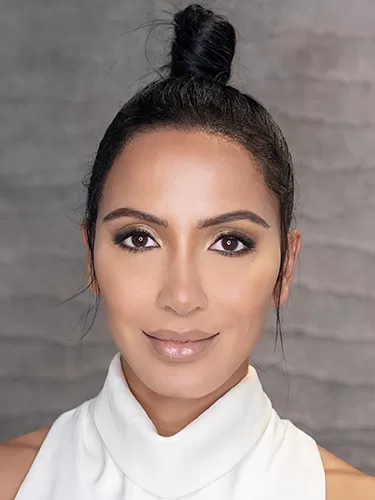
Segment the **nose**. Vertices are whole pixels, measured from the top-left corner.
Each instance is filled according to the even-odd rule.
[[[180,257],[172,262],[168,263],[164,285],[157,299],[157,305],[162,308],[172,310],[179,315],[187,315],[198,309],[203,309],[207,307],[207,297],[203,290],[196,261],[194,262],[190,259]]]

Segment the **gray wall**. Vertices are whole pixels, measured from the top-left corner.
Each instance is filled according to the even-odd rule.
[[[312,1],[290,0],[222,1],[205,3],[228,15],[240,33],[233,83],[262,100],[283,127],[294,155],[299,191],[298,224],[303,234],[303,248],[293,290],[284,317],[284,341],[289,378],[279,352],[274,355],[274,318],[272,313],[261,341],[252,357],[277,411],[313,436],[320,444],[363,471],[375,475],[375,238],[374,234],[375,196],[375,6],[372,0],[320,0]],[[75,326],[90,303],[84,295],[65,304],[57,305],[85,284],[84,254],[78,224],[85,195],[80,183],[108,123],[125,100],[150,77],[150,67],[144,55],[145,31],[129,32],[144,21],[162,17],[161,9],[173,10],[175,3],[145,0],[61,1],[5,2],[0,18],[1,93],[0,234],[0,441],[51,423],[59,414],[98,392],[114,350],[102,314],[80,349],[76,343],[82,333],[82,324]],[[160,65],[161,46],[151,40],[148,52],[151,65]]]

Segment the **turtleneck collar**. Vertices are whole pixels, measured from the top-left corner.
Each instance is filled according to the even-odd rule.
[[[267,427],[272,414],[272,405],[264,391],[255,368],[249,364],[247,375],[196,419],[175,435],[167,437],[159,435],[153,423],[143,408],[130,390],[121,368],[121,353],[117,353],[111,362],[103,388],[95,400],[91,410],[93,418],[102,440],[116,464],[130,480],[154,495],[165,498],[174,498],[190,494],[211,483],[231,470],[258,441]]]

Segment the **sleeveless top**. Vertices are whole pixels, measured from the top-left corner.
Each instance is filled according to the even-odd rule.
[[[54,422],[14,500],[143,500],[170,499],[203,500],[321,500],[325,500],[325,473],[316,441],[291,422],[278,416],[262,386],[255,368],[250,364],[246,376],[191,423],[176,434],[169,437],[160,436],[148,415],[130,390],[122,370],[119,351],[111,361],[104,385],[97,396],[62,414]]]

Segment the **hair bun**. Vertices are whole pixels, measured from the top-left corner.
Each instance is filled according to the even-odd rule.
[[[210,10],[208,10],[197,4],[193,4],[175,14],[173,21],[175,35],[172,44],[170,70],[170,76],[178,77],[190,74],[210,79],[225,85],[229,81],[231,73],[231,64],[234,56],[236,40],[236,35],[233,27],[225,17],[215,14]]]

